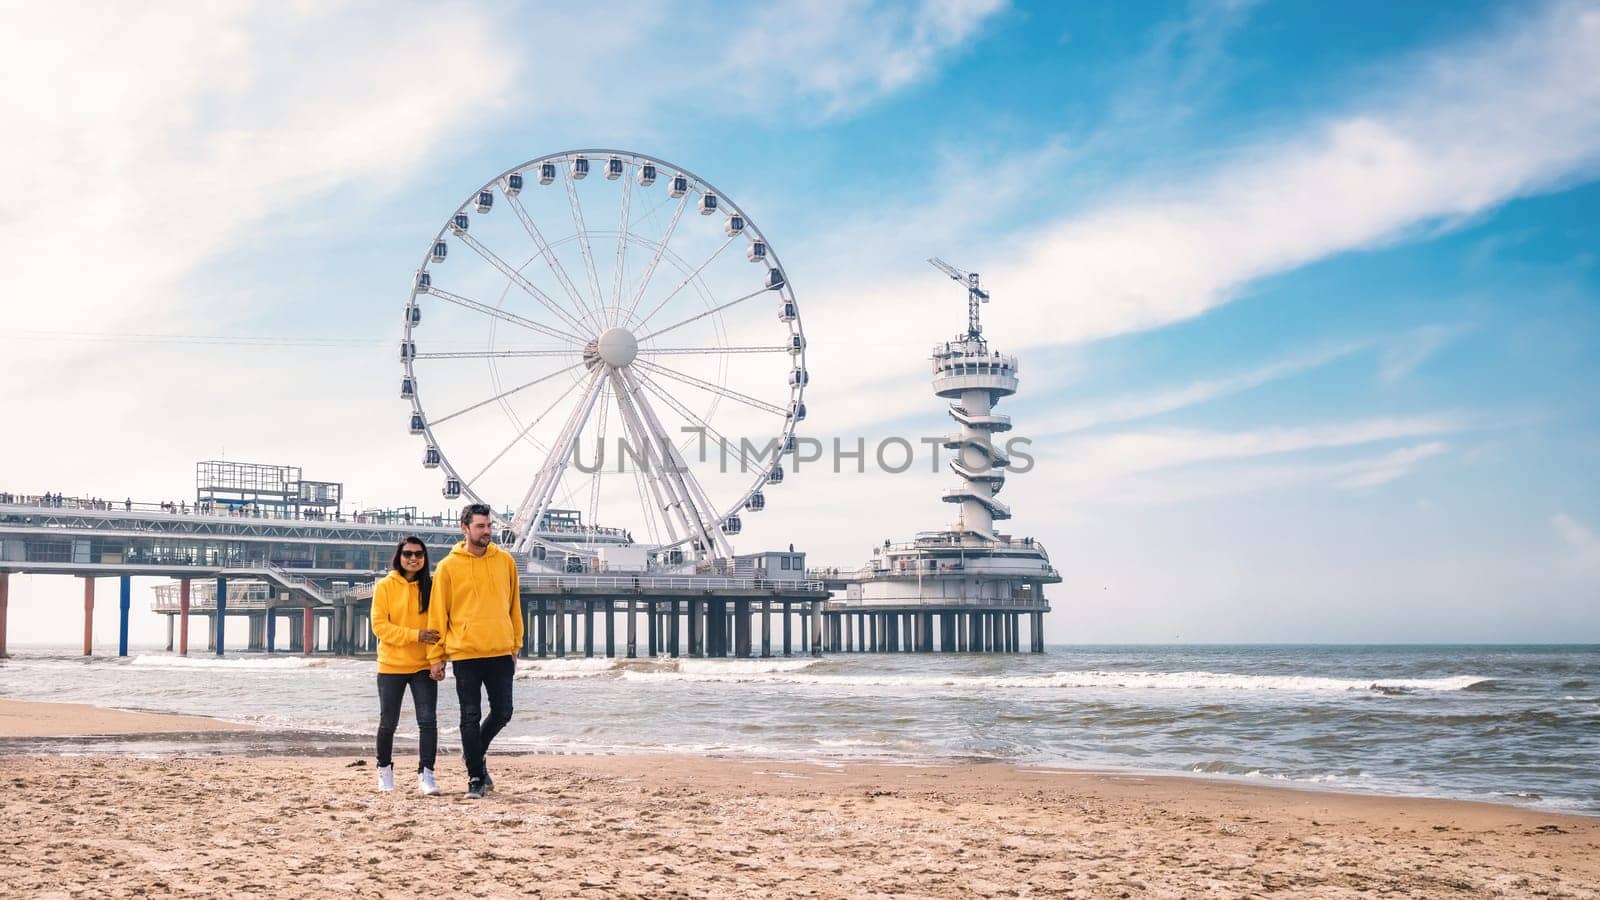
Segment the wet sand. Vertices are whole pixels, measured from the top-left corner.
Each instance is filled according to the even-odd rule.
[[[1275,894],[1288,897],[1600,897],[1600,818],[1554,815],[1501,805],[1305,791],[1211,780],[1032,770],[988,763],[929,768],[735,761],[681,756],[490,756],[498,790],[483,801],[466,800],[459,758],[440,756],[441,797],[414,794],[414,748],[397,748],[398,792],[376,794],[372,762],[350,756],[32,755],[4,759],[5,834],[0,835],[0,881],[7,896],[387,896],[774,897],[1233,897]],[[215,720],[96,711],[69,733],[81,733],[89,721],[165,733],[175,726],[233,728]],[[42,730],[55,714],[90,715],[63,705],[0,702],[4,723],[31,721]]]
[[[253,726],[230,723],[211,718],[108,709],[82,704],[39,702],[0,699],[0,737],[31,738],[73,736],[140,735],[202,731],[253,731]]]

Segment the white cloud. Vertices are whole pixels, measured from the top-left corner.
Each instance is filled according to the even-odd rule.
[[[178,280],[244,237],[247,227],[353,182],[380,183],[415,167],[475,114],[498,103],[516,65],[490,21],[465,9],[437,17],[385,16],[328,7],[275,8],[272,13],[216,4],[193,8],[96,11],[38,5],[11,19],[0,39],[0,62],[13,89],[6,126],[19,139],[0,144],[0,237],[11,250],[10,292],[21,299],[14,327],[59,330],[66,321],[103,332],[136,318],[148,332],[153,309],[167,322],[185,322],[200,309],[211,319],[237,316],[178,289]],[[420,59],[437,59],[441,48],[463,48],[472,65],[418,65]]]
[[[1393,87],[1352,106],[1352,111],[1237,150],[1232,162],[1215,171],[1160,187],[1143,186],[1116,202],[1055,224],[1015,256],[997,256],[984,270],[994,288],[1008,299],[990,309],[995,328],[1015,346],[1071,342],[1148,329],[1195,316],[1230,300],[1255,279],[1351,250],[1381,245],[1424,225],[1447,225],[1524,194],[1546,190],[1592,173],[1600,153],[1600,10],[1590,4],[1557,4],[1534,16],[1510,20],[1510,31],[1437,51],[1392,74]]]

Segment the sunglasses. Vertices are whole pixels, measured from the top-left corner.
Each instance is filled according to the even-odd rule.
[[[421,550],[401,550],[399,554],[402,558],[420,558],[425,557],[425,551]]]

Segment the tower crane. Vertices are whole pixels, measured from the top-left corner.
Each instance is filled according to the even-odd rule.
[[[979,318],[979,304],[989,302],[990,294],[979,287],[979,273],[966,273],[938,257],[928,259],[928,262],[946,274],[953,280],[964,284],[968,288],[969,310],[969,319],[968,338],[981,339],[982,330]]]

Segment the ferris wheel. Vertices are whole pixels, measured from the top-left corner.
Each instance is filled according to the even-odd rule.
[[[729,537],[741,533],[743,516],[765,509],[767,488],[784,480],[784,457],[795,449],[795,426],[805,418],[806,344],[796,301],[775,252],[749,217],[726,195],[683,168],[640,153],[604,149],[570,151],[540,157],[509,169],[468,195],[434,236],[414,279],[404,318],[401,396],[411,404],[410,431],[426,440],[422,463],[443,473],[443,496],[514,510],[498,524],[512,532],[515,549],[542,560],[548,551],[592,557],[605,543],[644,543],[663,564],[733,556]]]

